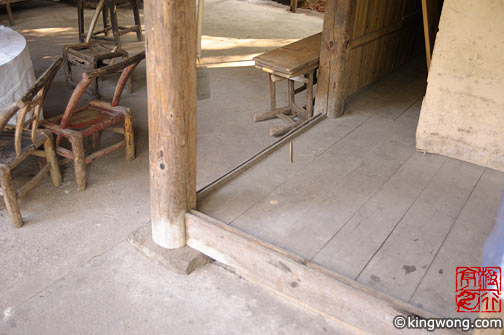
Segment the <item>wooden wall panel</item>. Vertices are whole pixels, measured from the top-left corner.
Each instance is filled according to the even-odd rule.
[[[421,2],[417,0],[356,0],[355,18],[352,37],[352,48],[350,56],[350,66],[345,91],[347,97],[374,82],[404,63],[416,54],[422,52],[423,34],[421,11]]]

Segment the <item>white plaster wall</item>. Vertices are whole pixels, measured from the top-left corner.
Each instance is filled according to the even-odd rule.
[[[504,0],[445,0],[428,79],[427,91],[422,106],[417,133],[417,149],[440,154],[504,171]]]

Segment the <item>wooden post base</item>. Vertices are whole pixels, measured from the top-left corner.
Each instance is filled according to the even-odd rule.
[[[150,258],[156,261],[166,267],[170,270],[180,274],[187,275],[189,274],[199,267],[212,262],[212,259],[198,251],[187,246],[181,248],[169,250],[159,246],[153,242],[150,224],[141,227],[128,235],[128,241],[139,250],[145,254]]]
[[[316,69],[312,70],[303,76],[299,76],[288,78],[283,78],[271,73],[269,77],[270,95],[271,107],[270,111],[254,114],[253,121],[258,122],[278,118],[286,122],[288,124],[270,128],[270,135],[276,137],[282,136],[292,130],[298,127],[313,116],[313,86],[316,82]],[[278,108],[276,106],[276,82],[283,79],[288,79],[288,85],[289,103],[287,107]],[[307,98],[306,105],[302,107],[295,103],[295,95],[305,90],[307,91]],[[300,82],[304,84],[296,90],[294,86],[294,82]]]

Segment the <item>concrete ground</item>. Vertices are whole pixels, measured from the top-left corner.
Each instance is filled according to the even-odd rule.
[[[82,192],[76,192],[72,167],[63,167],[64,183],[61,188],[53,188],[48,177],[20,202],[25,223],[21,229],[15,229],[10,225],[5,208],[0,209],[0,334],[231,334],[339,334],[337,326],[241,279],[215,264],[208,265],[187,276],[176,275],[143,255],[125,241],[128,233],[148,223],[150,215],[149,194],[145,63],[135,72],[135,93],[123,95],[122,104],[129,106],[134,110],[137,151],[137,159],[126,162],[121,151],[94,162],[88,168],[88,188]],[[243,1],[208,0],[205,13],[203,64],[209,64],[212,98],[198,103],[198,187],[205,185],[273,141],[268,135],[268,128],[275,122],[258,124],[251,122],[252,114],[268,107],[266,75],[250,66],[250,60],[253,55],[285,43],[321,31],[321,15],[290,14],[283,6]],[[31,1],[12,5],[16,24],[13,28],[24,34],[28,42],[36,74],[40,75],[61,52],[63,44],[77,42],[75,8],[65,4],[46,1]],[[44,108],[47,117],[61,112],[72,92],[65,85],[62,70],[55,79]],[[112,95],[113,82],[108,80],[101,85],[104,98]],[[34,171],[29,167],[19,169],[18,178]],[[120,20],[130,13],[125,9],[120,9]],[[0,24],[6,24],[6,15],[0,12]]]

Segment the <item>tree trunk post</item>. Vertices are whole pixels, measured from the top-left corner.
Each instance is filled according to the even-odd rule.
[[[195,1],[165,0],[147,0],[144,4],[146,43],[146,56],[148,103],[150,180],[152,236],[154,242],[163,247],[172,249],[183,247],[186,243],[184,214],[196,205],[196,14]]]
[[[345,83],[348,78],[348,73],[351,44],[355,13],[356,0],[327,0],[324,17],[321,50],[320,55],[319,76],[315,107],[316,113],[326,113],[328,117],[333,118],[341,116],[344,111],[345,89]]]

